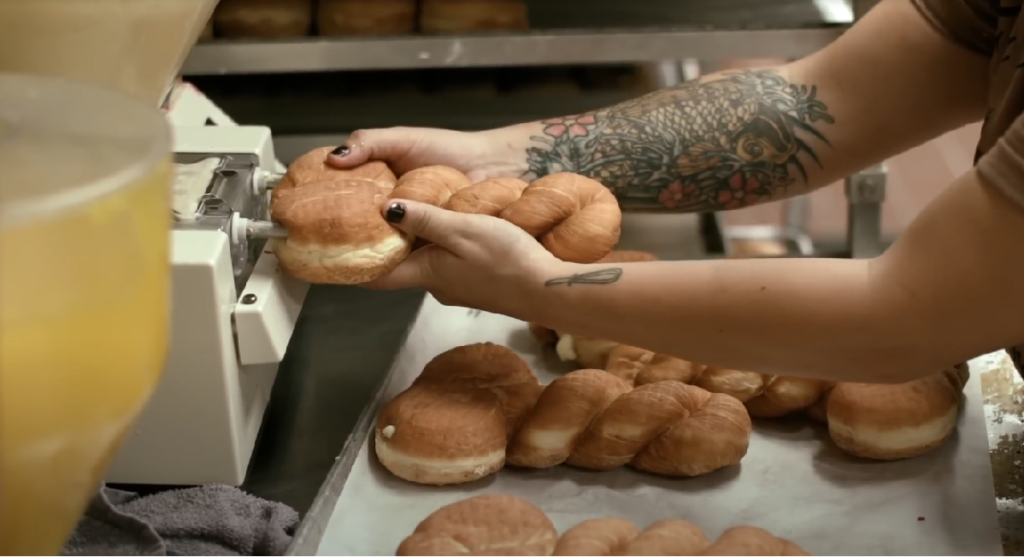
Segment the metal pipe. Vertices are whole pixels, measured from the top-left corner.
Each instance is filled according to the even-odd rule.
[[[283,227],[275,223],[267,221],[262,221],[250,220],[245,223],[245,229],[246,237],[250,239],[257,239],[286,238],[288,234],[287,230]]]
[[[848,203],[848,247],[852,258],[869,258],[879,256],[884,250],[881,238],[881,214],[886,192],[886,169],[884,165],[878,165],[847,177],[845,184],[845,191]]]

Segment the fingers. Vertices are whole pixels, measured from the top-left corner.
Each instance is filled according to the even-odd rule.
[[[414,237],[423,239],[456,253],[460,252],[458,243],[477,225],[477,215],[469,215],[446,210],[428,204],[407,200],[393,200],[386,204],[384,210],[384,218],[394,226]]]
[[[422,288],[428,285],[430,269],[429,261],[431,257],[430,250],[439,249],[434,246],[430,246],[414,252],[397,266],[393,271],[382,277],[362,285],[363,287],[375,290],[395,290],[411,288]]]
[[[402,158],[411,150],[418,140],[418,133],[411,128],[388,128],[380,129],[359,130],[350,135],[344,144],[335,149],[327,158],[328,164],[337,168],[350,168],[364,163],[370,160],[380,160],[390,163]]]

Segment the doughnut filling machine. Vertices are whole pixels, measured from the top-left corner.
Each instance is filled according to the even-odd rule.
[[[176,179],[172,199],[173,224],[171,257],[173,311],[170,350],[163,380],[136,424],[134,432],[112,464],[106,479],[113,483],[172,485],[243,484],[279,366],[285,354],[309,286],[279,273],[276,258],[266,245],[267,238],[280,233],[269,221],[268,194],[283,170],[275,158],[270,129],[257,126],[238,126],[197,90],[183,82],[174,85],[164,105],[168,118],[174,126]]]
[[[275,157],[269,128],[238,126],[211,102],[188,84],[174,83],[178,71],[216,6],[216,0],[0,0],[0,71],[58,76],[108,89],[156,107],[162,106],[172,126],[176,182],[173,188],[173,229],[171,237],[172,320],[168,356],[161,380],[109,468],[105,479],[112,483],[172,485],[241,484],[245,478],[276,374],[293,332],[308,286],[278,274],[275,256],[263,247],[268,236],[276,233],[268,220],[267,192],[281,168]]]

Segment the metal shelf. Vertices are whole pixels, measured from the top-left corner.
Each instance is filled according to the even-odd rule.
[[[830,44],[846,29],[845,24],[812,28],[708,30],[690,29],[643,29],[592,31],[542,32],[434,37],[418,36],[358,39],[306,39],[291,41],[256,42],[223,40],[197,45],[184,64],[182,74],[188,76],[238,74],[255,74],[366,70],[622,63],[662,60],[697,59],[801,58]]]

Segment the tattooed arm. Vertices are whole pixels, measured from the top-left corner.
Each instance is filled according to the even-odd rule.
[[[522,173],[527,179],[565,170],[593,177],[612,189],[625,205],[649,205],[691,211],[732,209],[791,196],[825,185],[951,129],[981,119],[985,107],[987,60],[968,52],[937,34],[907,0],[885,0],[843,37],[814,56],[779,68],[718,73],[590,113],[492,131],[522,157]]]

